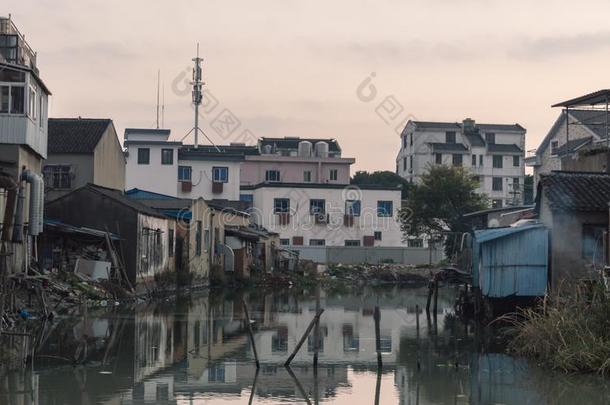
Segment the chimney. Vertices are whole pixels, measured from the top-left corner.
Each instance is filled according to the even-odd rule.
[[[475,122],[474,120],[470,118],[465,118],[467,119],[464,119],[462,124],[462,128],[464,132],[469,132],[474,131],[475,127]]]

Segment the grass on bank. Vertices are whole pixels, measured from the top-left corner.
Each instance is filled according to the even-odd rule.
[[[512,338],[508,349],[515,353],[534,359],[543,365],[568,372],[595,372],[607,375],[610,371],[610,295],[599,285],[581,287],[570,293],[563,292],[554,294],[546,299],[541,307],[526,309],[510,317]]]

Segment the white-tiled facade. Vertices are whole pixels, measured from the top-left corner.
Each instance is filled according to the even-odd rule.
[[[413,183],[419,183],[422,175],[431,167],[438,164],[462,166],[469,170],[479,181],[480,186],[476,191],[488,195],[493,207],[519,205],[523,203],[525,167],[524,162],[525,136],[526,130],[518,124],[509,125],[499,124],[477,124],[473,120],[467,119],[460,123],[408,121],[401,135],[401,147],[396,160],[396,173]]]
[[[252,219],[270,231],[278,232],[283,245],[304,246],[403,246],[398,213],[401,202],[401,193],[400,189],[378,188],[357,188],[345,185],[331,185],[264,184],[252,187],[242,187],[242,195],[251,195],[253,203]],[[284,212],[279,212],[280,200],[285,201],[283,208]],[[358,201],[359,209],[354,207],[352,201]],[[317,211],[323,206],[323,212]]]

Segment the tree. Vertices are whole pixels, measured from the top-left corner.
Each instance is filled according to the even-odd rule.
[[[392,187],[401,186],[402,190],[401,196],[403,200],[408,197],[409,191],[412,185],[405,179],[393,172],[389,171],[377,171],[373,172],[357,171],[353,176],[351,180],[351,184],[358,185],[368,185],[373,184]]]
[[[477,182],[472,175],[461,167],[450,167],[442,165],[432,167],[422,175],[420,184],[412,186],[409,197],[401,213],[401,229],[405,238],[407,235],[416,236],[426,235],[436,238],[447,232],[468,232],[469,228],[461,216],[467,213],[488,208],[489,204],[487,197],[476,193]],[[446,252],[451,252],[453,247],[446,244]]]
[[[535,191],[533,188],[534,181],[533,180],[533,175],[529,174],[525,174],[524,185],[524,203],[525,205],[529,205],[534,204],[534,197]]]

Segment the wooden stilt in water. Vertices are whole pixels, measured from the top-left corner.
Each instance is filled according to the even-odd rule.
[[[434,301],[433,312],[436,317],[438,306],[438,280],[435,280],[434,283]]]
[[[287,371],[293,380],[297,389],[303,397],[305,400],[307,405],[311,405],[309,398],[300,382],[297,378],[294,373],[291,369],[289,365],[285,365],[285,367]]]
[[[246,319],[248,333],[252,347],[253,352],[257,369],[257,373],[260,366],[260,365],[257,352],[253,333],[251,325],[251,321],[249,315],[248,309],[245,301],[243,299],[242,302]]]
[[[252,385],[250,397],[249,398],[248,405],[250,405],[253,403],[253,399],[255,394],[260,369],[257,367]]]
[[[419,337],[420,325],[419,316],[420,308],[419,310],[419,305],[416,305],[416,332],[418,337]]]
[[[311,332],[316,322],[317,322],[324,311],[324,309],[320,309],[312,320],[308,327],[293,351],[289,357],[284,364],[287,368],[291,362],[294,358],[306,339]]]
[[[380,310],[378,306],[376,306],[374,310],[375,331],[376,343],[377,358],[378,368],[381,369],[382,365],[381,347],[380,334]]]
[[[426,307],[426,311],[429,315],[430,311],[430,308],[431,300],[433,292],[433,286],[432,282],[430,282],[428,287],[428,291]]]

